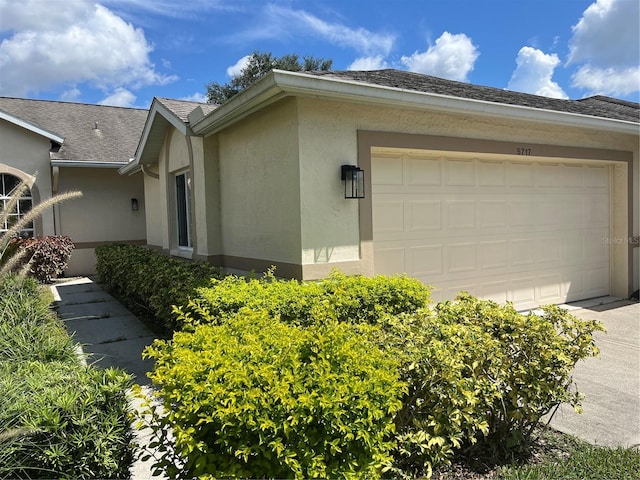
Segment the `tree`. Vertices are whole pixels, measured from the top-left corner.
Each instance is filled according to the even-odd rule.
[[[223,84],[213,82],[207,85],[207,99],[208,103],[217,104],[221,104],[236,95],[272,70],[277,69],[297,72],[304,71],[327,71],[331,69],[332,64],[332,60],[323,59],[310,56],[304,56],[301,61],[297,54],[288,54],[281,57],[275,57],[269,52],[263,52],[255,51],[250,56],[247,63],[243,68],[239,74],[232,78],[230,82]]]

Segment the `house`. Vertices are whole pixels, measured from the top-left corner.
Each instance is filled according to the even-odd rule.
[[[72,238],[76,247],[69,262],[67,275],[90,274],[95,272],[94,248],[108,241],[146,244],[143,182],[141,176],[123,177],[117,172],[133,156],[147,117],[148,110],[1,97],[0,102],[0,201],[9,197],[16,184],[24,179],[31,189],[20,202],[18,215],[22,215],[27,208],[60,192],[79,189],[83,194],[82,198],[57,205],[42,215],[26,233],[37,236],[54,235],[66,235]],[[0,225],[0,232],[6,229],[7,225]]]
[[[335,270],[364,275],[406,273],[433,286],[435,299],[452,298],[460,290],[522,308],[607,295],[629,297],[639,284],[640,262],[637,245],[640,226],[639,104],[601,96],[575,100],[561,100],[450,81],[414,73],[392,70],[295,73],[275,70],[220,107],[154,98],[135,156],[120,172],[144,180],[147,243],[170,254],[210,262],[232,272],[263,271],[274,265],[279,276],[315,280]],[[344,198],[357,187],[356,199]]]

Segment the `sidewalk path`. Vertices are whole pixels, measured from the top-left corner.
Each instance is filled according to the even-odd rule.
[[[134,375],[134,381],[141,385],[149,385],[150,381],[146,376],[146,372],[151,370],[153,363],[149,360],[142,360],[141,355],[144,348],[152,343],[156,336],[140,320],[89,278],[81,278],[57,284],[51,288],[57,296],[56,310],[76,342],[82,345],[84,353],[89,355],[88,363],[96,363],[101,369],[113,366],[121,368]]]
[[[571,314],[586,320],[599,320],[606,327],[607,333],[595,332],[596,345],[601,349],[599,357],[587,359],[578,363],[574,371],[574,381],[579,391],[585,395],[582,414],[578,414],[569,406],[563,405],[552,419],[551,426],[563,432],[576,436],[596,445],[615,447],[625,447],[640,446],[640,303],[626,300],[574,309],[581,303],[568,305]]]
[[[79,278],[66,281],[60,281],[51,287],[56,300],[55,307],[61,320],[65,323],[68,332],[73,335],[73,339],[80,345],[88,363],[100,368],[118,367],[134,375],[134,382],[140,384],[148,394],[151,390],[151,383],[145,374],[153,367],[152,360],[143,360],[141,356],[144,348],[152,343],[156,336],[140,320],[89,278]],[[131,468],[131,480],[163,479],[161,477],[152,477],[151,468],[152,461],[144,462],[137,460]],[[135,431],[136,443],[143,445],[149,442],[149,431]],[[134,410],[140,407],[140,400],[132,398],[131,405]]]

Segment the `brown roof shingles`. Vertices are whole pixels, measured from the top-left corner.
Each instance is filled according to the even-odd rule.
[[[157,101],[162,104],[184,123],[189,123],[188,115],[199,106],[202,110],[205,116],[217,108],[217,105],[190,101],[156,97]]]
[[[87,161],[121,163],[126,163],[134,154],[140,138],[148,112],[144,109],[140,109],[51,101],[0,97],[0,110],[60,136],[64,138],[63,144],[58,152],[51,152],[51,158],[57,160]]]

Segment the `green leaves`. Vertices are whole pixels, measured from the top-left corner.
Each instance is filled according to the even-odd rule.
[[[125,301],[131,310],[144,313],[153,322],[153,326],[157,333],[169,333],[177,327],[172,306],[186,304],[196,288],[208,285],[210,278],[221,278],[220,270],[207,263],[190,261],[168,256],[156,251],[133,245],[112,244],[96,247],[97,266],[96,270],[101,282],[112,292]]]
[[[108,369],[103,371],[80,365],[74,351],[74,345],[63,327],[49,308],[51,298],[48,291],[31,279],[8,276],[0,280],[0,393],[0,478],[127,478],[132,456],[131,437],[125,392],[130,383],[130,377],[122,371]]]
[[[378,476],[382,467],[390,462],[389,452],[393,430],[393,416],[401,406],[399,399],[404,387],[398,378],[397,362],[360,335],[363,330],[337,323],[308,327],[288,325],[262,312],[243,310],[220,325],[200,325],[191,332],[176,333],[171,342],[157,342],[144,353],[156,362],[151,378],[158,387],[165,407],[172,413],[163,419],[165,426],[174,429],[177,453],[186,460],[184,476],[207,474],[222,476],[298,478]]]

